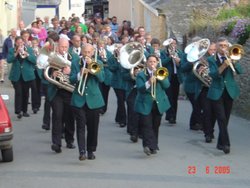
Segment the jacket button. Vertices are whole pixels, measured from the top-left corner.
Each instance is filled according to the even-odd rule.
[[[89,93],[84,94],[87,96],[88,94]]]

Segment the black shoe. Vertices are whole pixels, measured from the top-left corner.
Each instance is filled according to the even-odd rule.
[[[174,118],[170,118],[169,121],[170,124],[176,124],[176,120]]]
[[[143,150],[145,154],[149,156],[150,154],[151,156],[151,152],[149,148],[148,147],[144,147],[144,150]]]
[[[123,123],[119,123],[120,127],[122,128],[126,126],[127,125]]]
[[[86,160],[86,156],[85,153],[80,153],[79,158],[80,161]]]
[[[211,137],[213,140],[215,138],[214,134],[212,134]]]
[[[135,135],[131,135],[130,138],[131,141],[135,143],[138,141],[138,137]]]
[[[195,130],[196,131],[201,130],[201,125],[197,123],[194,125],[190,126],[190,130]]]
[[[223,150],[223,146],[222,145],[218,145],[215,147],[219,150]]]
[[[57,153],[61,153],[62,151],[60,146],[55,144],[52,144],[51,147],[51,149]]]
[[[225,154],[229,154],[230,152],[230,147],[228,146],[224,146],[223,149],[222,149]]]
[[[2,78],[0,82],[3,83],[4,83],[4,80]]]
[[[34,115],[35,114],[39,111],[37,108],[34,108],[33,111]]]
[[[206,136],[205,139],[206,144],[207,143],[211,143],[212,141],[212,137],[210,136]]]
[[[23,115],[25,117],[29,117],[30,115],[26,112],[24,112]]]
[[[157,154],[157,150],[153,149],[150,149],[151,154]]]
[[[94,160],[96,158],[93,152],[88,152],[88,159],[90,160]]]
[[[17,116],[18,119],[21,119],[22,117],[22,113],[19,113]]]
[[[72,149],[76,148],[76,146],[72,143],[67,143],[66,146],[67,148]]]
[[[46,130],[50,130],[50,129],[49,125],[45,124],[43,124],[42,127],[42,129]]]

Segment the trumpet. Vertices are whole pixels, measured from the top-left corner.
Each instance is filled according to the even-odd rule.
[[[164,80],[167,76],[168,78],[169,73],[167,68],[163,67],[160,67],[156,69],[153,73],[152,78],[153,76],[153,81],[151,85],[151,95],[153,99],[156,99],[156,88],[157,80]]]
[[[95,57],[94,61],[93,59],[91,63],[87,65],[86,58],[82,59],[83,62],[82,73],[81,72],[78,88],[78,93],[82,96],[83,96],[85,89],[86,84],[88,76],[88,73],[95,75],[96,74],[101,70],[101,66],[97,63],[97,48],[95,53]],[[85,68],[86,69],[89,71],[86,73],[84,73]]]
[[[99,50],[99,54],[104,62],[108,61],[107,60],[107,57],[106,50],[102,47],[100,47]]]
[[[27,47],[23,45],[24,46],[20,46],[22,47],[18,49],[18,48],[17,46],[16,51],[19,50],[18,52],[19,56],[23,59],[27,57],[28,57],[27,48]]]

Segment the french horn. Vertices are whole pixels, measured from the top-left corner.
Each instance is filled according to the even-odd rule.
[[[212,79],[209,75],[209,67],[208,63],[203,57],[207,52],[209,48],[210,44],[210,40],[206,38],[205,38],[198,41],[192,43],[187,46],[184,51],[187,55],[187,60],[192,63],[194,63],[193,68],[192,70],[195,76],[208,87],[210,87],[212,80]]]

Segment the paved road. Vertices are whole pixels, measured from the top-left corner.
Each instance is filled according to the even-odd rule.
[[[0,94],[10,94],[10,100],[6,102],[10,112],[14,128],[14,161],[11,163],[4,163],[0,162],[0,188],[60,188],[77,188],[81,187],[102,188],[123,188],[127,187],[134,188],[146,188],[157,187],[161,188],[170,187],[225,188],[250,187],[250,152],[249,148],[250,144],[250,122],[236,116],[232,116],[230,120],[229,130],[231,139],[231,153],[227,155],[216,149],[216,141],[210,144],[205,143],[202,132],[190,131],[188,128],[188,121],[190,114],[190,105],[188,101],[184,100],[179,100],[179,106],[177,122],[176,126],[171,126],[163,120],[160,129],[159,144],[160,150],[158,154],[150,157],[146,156],[142,151],[141,139],[138,143],[131,143],[127,134],[125,128],[119,128],[114,122],[114,117],[116,105],[115,97],[113,91],[111,91],[108,113],[101,117],[99,135],[99,143],[96,155],[96,160],[92,161],[79,161],[77,149],[70,150],[66,148],[63,141],[62,154],[57,154],[50,149],[51,137],[51,132],[42,130],[41,128],[42,116],[42,110],[35,114],[31,113],[31,117],[18,120],[13,112],[13,90],[8,82],[3,85],[0,85]]]

